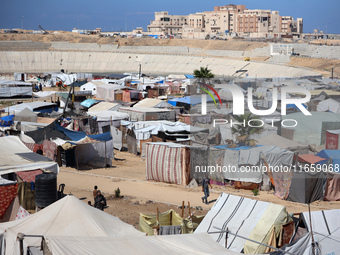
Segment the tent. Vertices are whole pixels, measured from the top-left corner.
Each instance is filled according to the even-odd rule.
[[[115,111],[107,110],[109,111],[88,111],[87,114],[91,116],[96,117],[97,119],[98,126],[101,132],[99,133],[105,133],[105,130],[103,130],[104,126],[113,126],[117,128],[119,128],[121,124],[121,120],[127,120],[129,119],[129,115],[126,113]]]
[[[97,90],[96,97],[105,101],[107,101],[111,102],[118,99],[116,97],[116,92],[119,90],[135,90],[129,87],[115,84],[106,84],[104,85],[97,85]]]
[[[9,116],[0,117],[0,127],[10,127],[13,123],[14,115],[7,115]]]
[[[20,254],[19,250],[19,244],[17,240],[17,234],[22,233],[28,235],[33,235],[56,236],[69,238],[72,237],[121,237],[127,237],[131,238],[144,236],[145,234],[135,229],[131,226],[121,221],[120,219],[88,205],[77,198],[70,195],[63,198],[40,211],[25,218],[20,220],[0,224],[0,234],[4,234],[4,239],[6,243],[5,250],[5,254]],[[24,247],[31,246],[40,247],[42,239],[37,237],[33,238],[24,238]]]
[[[14,119],[14,121],[22,121],[33,122],[37,122],[37,114],[30,110],[31,109],[26,108],[21,111],[16,113]]]
[[[280,148],[285,149],[291,151],[295,153],[296,152],[300,154],[307,154],[309,151],[309,146],[304,144],[301,144],[292,140],[287,139],[281,136],[275,134],[271,134],[269,135],[261,138],[256,141],[260,145],[274,145]]]
[[[322,112],[327,112],[340,113],[340,103],[337,101],[333,99],[326,99],[328,100],[321,101],[317,106],[317,111]]]
[[[175,121],[176,119],[176,112],[173,110],[164,109],[149,107],[137,107],[139,108],[131,107],[121,107],[118,111],[123,112],[129,114],[131,122],[132,121],[145,121],[158,120],[162,120]]]
[[[307,212],[302,213],[302,218],[305,226],[306,226],[308,233],[296,241],[291,244],[291,246],[287,247],[285,251],[295,254],[304,255],[308,255],[313,254],[312,233],[315,245],[315,254],[340,254],[340,223],[339,219],[340,215],[340,209],[335,210],[315,211],[311,212],[311,218],[309,217],[309,213]]]
[[[311,116],[304,115],[302,112],[294,113],[282,116],[282,120],[287,120],[287,124],[289,122],[288,119],[294,119],[298,124],[294,127],[281,128],[282,136],[288,139],[304,144],[314,144],[318,145],[325,144],[326,140],[326,130],[339,129],[340,127],[340,114],[336,113],[326,112],[311,112]]]
[[[188,147],[179,144],[171,143],[146,143],[146,180],[153,180],[162,182],[173,183],[180,185],[187,185],[191,179],[189,179],[190,173],[190,152]]]
[[[218,245],[205,233],[200,234],[172,235],[163,236],[127,237],[70,237],[46,236],[45,239],[46,246],[53,255],[91,254],[116,254],[133,255],[137,254],[144,255],[157,254],[178,255],[182,254],[223,255],[235,255],[240,253],[233,252]]]
[[[145,98],[137,103],[133,106],[134,108],[139,107],[150,107],[163,108],[172,107],[172,105],[167,102],[163,100],[152,98]]]
[[[324,158],[326,159],[322,161],[317,162],[320,164],[324,164],[328,165],[327,170],[331,171],[332,172],[340,172],[340,150],[328,150],[324,149],[326,150],[322,150],[315,155]]]
[[[213,206],[196,229],[194,235],[198,233],[202,233],[219,232],[219,229],[226,230],[228,229],[231,233],[237,234],[243,237],[263,243],[268,245],[273,225],[286,224],[290,219],[290,218],[284,206],[274,204],[270,203],[236,196],[224,193],[222,193]],[[241,252],[243,249],[245,254],[264,253],[266,247],[253,242],[251,242],[233,235],[229,235],[227,242],[227,248],[232,251],[237,252]],[[218,243],[223,246],[225,245],[225,232],[213,233],[209,235]]]
[[[26,108],[27,108],[32,111],[44,113],[46,112],[51,113],[54,109],[56,112],[57,108],[58,108],[56,103],[52,103],[40,101],[33,101],[35,102],[28,103],[24,103],[15,105],[5,108],[4,107],[5,112],[11,113],[13,114],[16,112],[24,110]]]
[[[0,98],[6,97],[23,96],[32,96],[32,84],[27,82],[20,81],[16,81],[4,79],[0,79]]]
[[[102,102],[97,103],[99,104],[93,105],[91,106],[88,111],[91,112],[111,111],[115,111],[119,109],[118,108],[122,106],[118,103]]]
[[[7,136],[5,137],[0,137],[0,175],[16,172],[32,170],[41,169],[45,169],[58,174],[59,168],[56,163],[41,155],[34,153],[26,147],[24,143],[16,136]]]
[[[197,216],[193,215],[191,219],[184,219],[177,213],[172,209],[163,213],[159,213],[157,218],[157,214],[151,215],[140,213],[139,222],[139,230],[146,233],[149,236],[154,235],[154,230],[157,226],[159,230],[159,235],[176,234],[183,234],[192,233],[197,227],[204,217],[205,216]]]
[[[88,99],[84,100],[84,101],[80,103],[80,105],[86,108],[90,108],[90,107],[100,101],[92,99],[91,99]]]

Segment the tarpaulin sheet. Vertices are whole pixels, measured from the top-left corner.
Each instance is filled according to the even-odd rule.
[[[340,173],[327,173],[327,180],[325,189],[324,200],[327,201],[340,201]]]

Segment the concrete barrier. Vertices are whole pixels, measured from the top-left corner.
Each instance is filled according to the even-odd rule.
[[[244,68],[248,71],[242,76],[255,77],[290,77],[313,76],[320,76],[319,73],[306,69],[252,62],[247,62],[239,60],[228,59],[203,56],[152,54],[146,54],[107,52],[81,51],[0,51],[0,65],[3,73],[13,72],[44,72],[59,71],[63,69],[69,72],[137,72],[141,64],[143,74],[168,74],[173,73],[184,74],[192,74],[194,70],[206,65],[216,76],[231,75],[235,74],[237,70],[242,69],[246,64],[250,64]]]

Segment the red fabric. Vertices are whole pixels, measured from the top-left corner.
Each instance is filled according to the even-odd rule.
[[[326,149],[337,150],[338,150],[338,144],[339,140],[338,142],[339,135],[337,134],[332,134],[328,132],[326,132]]]
[[[10,185],[0,186],[0,217],[2,217],[5,213],[15,197],[16,197],[18,184],[13,184],[15,185]]]
[[[35,176],[43,173],[42,172],[41,170],[33,170],[31,171],[26,171],[16,172],[17,175],[25,182],[34,182],[35,180]]]
[[[34,150],[35,143],[27,143],[22,141],[26,146],[26,147],[32,151]]]
[[[53,142],[48,140],[44,140],[43,145],[43,150],[44,156],[45,156],[53,160],[54,161],[56,161],[57,155],[57,145]]]

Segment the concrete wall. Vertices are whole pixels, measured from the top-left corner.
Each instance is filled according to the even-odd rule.
[[[320,74],[306,69],[290,67],[279,65],[273,65],[261,63],[203,56],[159,54],[145,54],[89,51],[0,51],[0,73],[23,72],[42,72],[59,71],[63,69],[69,72],[137,72],[141,63],[143,73],[148,74],[192,74],[194,70],[206,65],[217,76],[229,75],[255,77],[294,77],[317,76]],[[247,72],[236,74],[236,70],[247,70]]]

